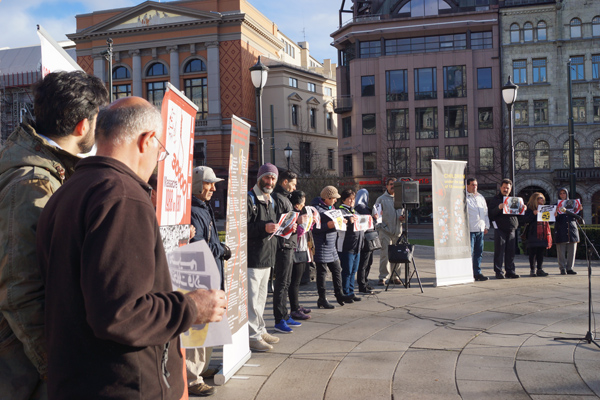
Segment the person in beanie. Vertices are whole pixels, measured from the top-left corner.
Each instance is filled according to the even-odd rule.
[[[319,297],[317,304],[319,308],[330,309],[336,308],[328,302],[326,298],[326,282],[327,268],[331,271],[335,297],[339,304],[343,306],[346,303],[353,303],[352,298],[343,294],[341,272],[341,266],[336,246],[337,234],[334,221],[324,213],[334,209],[334,205],[340,196],[337,190],[334,186],[326,186],[321,192],[319,197],[315,198],[310,205],[315,207],[320,214],[321,222],[321,228],[313,228],[313,236],[315,248],[315,260],[317,267],[317,288]]]
[[[560,272],[563,275],[569,274],[574,275],[578,274],[573,269],[577,247],[577,243],[580,241],[577,224],[575,217],[559,213],[557,209],[554,231],[557,256]],[[566,187],[559,190],[559,200],[569,200],[569,193]],[[576,213],[581,214],[580,211]]]
[[[274,164],[266,163],[259,168],[256,185],[248,193],[248,218],[247,231],[248,241],[247,245],[248,251],[248,318],[250,350],[263,352],[273,349],[272,344],[278,343],[279,339],[267,333],[263,316],[267,298],[270,269],[274,266],[277,247],[277,240],[268,238],[276,231],[278,218],[275,201],[271,196],[278,177],[278,169]]]
[[[215,184],[224,180],[217,178],[213,170],[206,166],[195,167],[192,173],[193,180],[192,185],[191,222],[196,232],[195,236],[191,238],[190,242],[205,240],[209,247],[219,270],[221,282],[220,289],[224,290],[223,277],[223,248],[220,242],[213,210],[209,202],[216,189]],[[212,353],[212,347],[186,349],[186,363],[188,390],[190,394],[206,397],[212,395],[216,392],[215,388],[205,383],[202,374],[206,374]]]

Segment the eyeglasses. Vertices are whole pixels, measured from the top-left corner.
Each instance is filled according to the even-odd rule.
[[[157,137],[158,136],[152,136],[155,138],[162,148],[161,152],[160,150],[159,156],[157,161],[159,162],[164,161],[169,154],[170,154],[167,150],[166,148]]]

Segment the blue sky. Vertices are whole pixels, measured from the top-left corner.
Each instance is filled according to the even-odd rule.
[[[58,41],[67,39],[65,34],[75,32],[75,15],[101,10],[133,6],[143,2],[139,0],[86,0],[82,1],[68,0],[0,0],[0,25],[2,29],[0,35],[0,47],[21,47],[40,44],[36,34],[36,25],[40,24]],[[282,32],[295,42],[308,40],[312,56],[319,60],[331,58],[333,63],[338,61],[335,49],[329,45],[333,41],[329,35],[338,27],[338,11],[342,0],[250,0],[251,3],[267,17],[277,24]]]

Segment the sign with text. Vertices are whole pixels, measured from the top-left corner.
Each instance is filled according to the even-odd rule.
[[[538,209],[537,220],[539,222],[555,222],[556,205],[538,205]]]

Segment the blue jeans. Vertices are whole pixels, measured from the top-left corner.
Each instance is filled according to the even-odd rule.
[[[472,255],[472,260],[473,272],[474,276],[481,274],[481,264],[484,242],[484,232],[470,232],[471,245]]]
[[[345,252],[343,253],[338,253],[340,259],[342,270],[342,284],[343,294],[349,296],[354,296],[354,286],[356,273],[357,273],[360,261],[360,253],[353,253]]]

